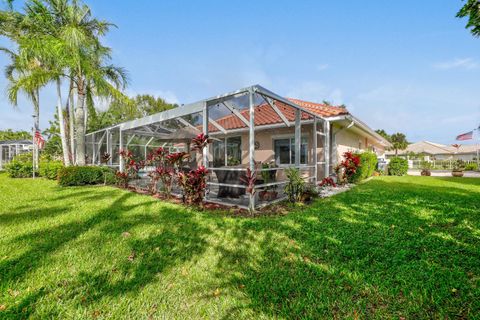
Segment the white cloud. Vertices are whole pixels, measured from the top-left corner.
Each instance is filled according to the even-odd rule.
[[[328,68],[329,68],[329,64],[318,64],[316,67],[317,71],[322,71]]]
[[[453,60],[437,63],[433,65],[434,68],[443,70],[456,69],[468,69],[466,70],[476,69],[480,67],[480,64],[472,58],[464,58],[460,59],[458,58]]]

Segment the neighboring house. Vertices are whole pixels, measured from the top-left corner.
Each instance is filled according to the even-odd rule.
[[[423,159],[427,161],[434,160],[451,160],[460,159],[466,161],[477,160],[477,149],[478,149],[477,145],[459,145],[458,148],[451,145],[440,144],[428,141],[419,141],[408,146],[407,149],[398,151],[398,155],[404,157],[408,157],[409,154],[412,153],[423,155]],[[391,157],[395,155],[395,151],[391,150],[386,153],[387,157]]]
[[[6,140],[4,141],[0,141],[0,170],[3,169],[3,166],[8,163],[12,160],[14,156],[27,152],[32,151],[33,145],[32,141],[28,140]]]

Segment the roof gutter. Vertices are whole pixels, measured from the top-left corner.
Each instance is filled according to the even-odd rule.
[[[336,122],[344,120],[351,121],[351,123],[346,127],[340,130],[351,128],[349,127],[351,127],[355,125],[363,131],[377,139],[377,141],[386,147],[392,147],[391,143],[377,133],[373,130],[367,125],[363,122],[357,118],[350,114],[346,115],[342,115],[333,117],[326,118],[327,121],[332,122]]]

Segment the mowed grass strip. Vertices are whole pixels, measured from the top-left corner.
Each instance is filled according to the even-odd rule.
[[[54,182],[41,179],[11,179],[0,173],[0,319],[36,318],[91,319],[113,318],[208,319],[345,318],[477,318],[480,313],[480,180],[461,178],[405,177],[378,177],[334,198],[317,200],[312,206],[296,208],[288,216],[257,218],[233,218],[224,213],[198,211],[115,188],[98,186],[88,187],[60,188]]]

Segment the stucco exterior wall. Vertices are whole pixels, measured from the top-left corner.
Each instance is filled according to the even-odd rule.
[[[346,152],[350,151],[355,152],[373,151],[379,156],[384,155],[385,151],[385,147],[379,143],[377,141],[367,137],[366,135],[362,135],[350,129],[344,129],[338,128],[334,126],[332,133],[332,165],[334,165],[342,160],[342,155]]]

